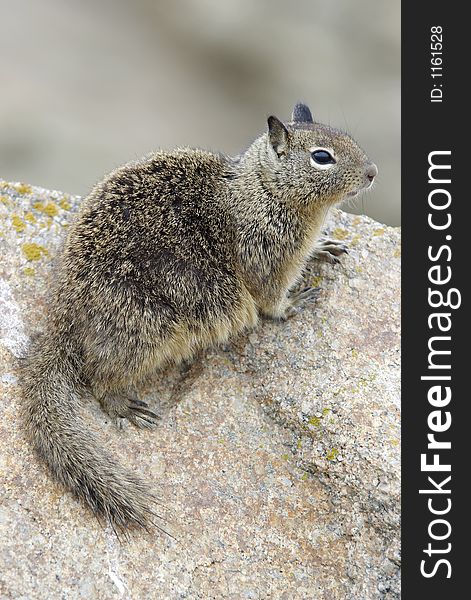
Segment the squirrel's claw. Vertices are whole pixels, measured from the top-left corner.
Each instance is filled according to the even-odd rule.
[[[157,414],[147,409],[148,405],[147,403],[137,400],[131,400],[128,408],[129,410],[126,418],[137,427],[142,428],[152,428],[156,426],[158,421],[160,418]]]
[[[289,298],[289,305],[285,312],[284,319],[285,320],[294,316],[299,312],[299,307],[304,301],[309,300],[315,300],[319,295],[320,291],[320,287],[311,287],[309,286],[298,291],[290,293]]]
[[[312,258],[325,261],[333,264],[337,264],[341,261],[337,258],[343,254],[348,254],[348,249],[346,245],[339,241],[326,238],[321,238],[319,242],[312,255]]]

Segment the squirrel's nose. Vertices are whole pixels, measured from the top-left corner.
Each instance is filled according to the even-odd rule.
[[[366,171],[366,175],[368,179],[372,182],[378,173],[378,171],[377,166],[373,163],[371,163],[367,166]]]

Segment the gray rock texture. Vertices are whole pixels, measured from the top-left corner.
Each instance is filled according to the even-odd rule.
[[[157,531],[133,534],[129,540],[119,540],[49,477],[32,454],[19,425],[19,392],[15,371],[16,358],[22,355],[29,335],[40,328],[54,255],[81,199],[58,192],[0,181],[0,387],[2,400],[0,426],[0,598],[32,599],[148,599],[290,599],[362,600],[399,598],[400,425],[399,384],[400,232],[365,218],[334,210],[325,228],[331,237],[346,241],[350,252],[339,265],[311,262],[305,280],[321,288],[320,296],[287,323],[265,322],[224,348],[208,350],[185,367],[169,369],[144,386],[140,393],[163,417],[155,431],[117,430],[91,398],[84,399],[84,413],[93,431],[120,461],[149,480],[162,497],[162,513],[175,540]]]

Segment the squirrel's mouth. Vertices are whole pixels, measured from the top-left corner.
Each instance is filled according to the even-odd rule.
[[[359,193],[366,190],[370,186],[366,187],[367,186],[359,188],[347,193],[346,196],[348,198],[352,198],[356,197]]]
[[[365,185],[347,193],[346,196],[348,198],[352,198],[356,196],[360,193],[372,188],[373,183],[373,179],[366,184]]]

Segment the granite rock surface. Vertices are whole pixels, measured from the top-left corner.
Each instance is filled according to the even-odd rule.
[[[99,598],[104,599],[277,599],[362,600],[399,598],[400,440],[400,311],[400,231],[335,209],[325,227],[329,235],[347,243],[350,252],[336,265],[312,261],[306,274],[306,282],[321,288],[320,295],[286,323],[265,321],[224,348],[211,349],[198,356],[191,365],[157,374],[139,392],[163,418],[155,431],[118,430],[91,398],[84,398],[84,415],[101,442],[122,462],[151,482],[162,498],[161,513],[173,538],[157,531],[133,534],[129,540],[119,540],[48,476],[25,442],[19,421],[19,389],[14,367],[32,333],[48,324],[42,322],[51,267],[80,198],[23,184],[0,182],[0,413],[0,598],[31,599]]]

